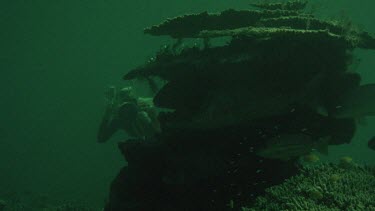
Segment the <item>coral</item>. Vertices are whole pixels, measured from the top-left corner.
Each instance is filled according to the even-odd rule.
[[[333,36],[342,37],[352,43],[353,47],[357,47],[371,49],[375,49],[375,39],[369,33],[359,31],[352,26],[343,24],[338,21],[330,21],[317,19],[313,15],[296,11],[305,7],[307,2],[303,1],[291,1],[284,4],[280,3],[270,4],[251,4],[254,6],[268,9],[266,10],[235,10],[231,9],[218,13],[212,13],[204,12],[197,14],[190,14],[168,19],[160,24],[149,27],[144,30],[145,34],[156,35],[168,35],[181,41],[181,38],[193,38],[202,37],[202,32],[205,31],[205,37],[212,37],[207,35],[207,31],[221,31],[221,36],[235,36],[240,34],[234,33],[222,33],[227,31],[238,32],[238,29],[247,28],[258,31],[255,27],[260,27],[260,31],[266,30],[274,32],[275,28],[295,30],[307,30],[308,34],[314,32],[319,34],[324,31]],[[217,33],[209,33],[214,37],[220,35]],[[261,29],[265,27],[270,29]]]
[[[203,38],[209,38],[229,36],[233,37],[244,36],[249,37],[253,37],[257,39],[273,38],[282,36],[291,39],[296,39],[309,41],[315,38],[323,41],[327,40],[333,43],[336,42],[345,42],[348,48],[355,48],[357,47],[365,49],[375,49],[375,39],[367,34],[368,33],[349,34],[346,33],[341,35],[333,33],[328,29],[293,29],[285,27],[276,28],[270,27],[245,27],[229,30],[203,30],[194,37]]]
[[[197,37],[207,37],[212,38],[212,37],[235,36],[249,36],[257,38],[262,38],[282,36],[290,37],[299,36],[302,38],[307,39],[311,36],[312,37],[316,37],[321,39],[325,39],[329,38],[334,39],[340,39],[341,36],[331,33],[327,30],[302,30],[298,29],[278,28],[274,28],[252,27],[247,27],[241,28],[231,30],[203,31],[199,33]]]
[[[350,143],[356,128],[355,119],[336,119],[331,115],[321,115],[318,111],[323,108],[329,114],[334,114],[335,108],[354,90],[360,86],[360,73],[351,73],[348,66],[353,60],[353,49],[358,48],[375,48],[375,39],[367,33],[354,29],[352,25],[323,20],[302,11],[305,4],[301,1],[291,1],[285,4],[257,4],[259,10],[226,10],[220,13],[208,13],[190,14],[169,19],[160,24],[144,29],[144,33],[152,35],[166,35],[177,39],[175,44],[160,49],[155,56],[142,65],[126,73],[124,80],[143,80],[153,78],[161,80],[163,84],[153,98],[154,105],[162,110],[159,116],[161,132],[151,139],[129,141],[118,145],[129,165],[123,168],[111,185],[109,201],[106,210],[214,210],[237,209],[264,193],[266,188],[283,183],[286,178],[296,175],[297,167],[292,159],[287,162],[259,157],[256,152],[268,143],[272,137],[287,133],[303,133],[314,138],[331,137],[330,144]],[[268,189],[266,196],[258,198],[254,210],[334,210],[364,207],[370,209],[373,204],[363,198],[363,194],[372,192],[368,188],[373,180],[373,175],[355,165],[351,168],[341,168],[337,166],[326,165],[303,170],[301,175],[288,180],[285,184]],[[205,44],[201,48],[199,42],[190,47],[181,43],[190,38],[199,38]],[[319,158],[310,157],[311,162]],[[355,187],[346,185],[354,183]]]
[[[285,181],[283,184],[266,189],[265,195],[257,198],[255,202],[255,206],[251,208],[245,208],[242,210],[375,210],[375,191],[373,188],[375,185],[375,171],[373,167],[357,166],[347,169],[334,164],[321,164],[314,166],[304,167],[299,175],[293,177]]]
[[[308,1],[296,0],[294,1],[290,1],[283,3],[254,3],[250,4],[251,6],[262,9],[273,10],[302,10],[306,8]]]
[[[149,27],[144,30],[145,34],[156,35],[168,35],[174,38],[189,38],[193,37],[203,30],[222,30],[239,28],[249,26],[255,26],[256,23],[263,18],[274,18],[286,16],[296,16],[300,14],[296,11],[280,10],[267,10],[263,11],[249,10],[242,10],[238,11],[236,10],[230,9],[224,11],[220,13],[209,13],[205,12],[197,14],[190,14],[168,19],[160,24]]]
[[[272,56],[291,55],[303,55],[303,58],[311,58],[311,63],[301,65],[300,70],[312,64],[323,63],[327,60],[331,64],[341,64],[351,58],[342,58],[344,52],[350,53],[354,48],[375,49],[375,38],[365,31],[358,30],[352,25],[343,24],[338,21],[330,21],[320,19],[311,14],[301,12],[294,10],[237,10],[229,9],[219,13],[211,13],[205,12],[197,14],[190,14],[168,19],[160,24],[145,28],[144,33],[152,35],[168,35],[179,40],[174,46],[161,49],[156,55],[145,64],[128,72],[124,77],[125,80],[159,77],[167,81],[174,81],[178,78],[183,78],[183,82],[190,77],[196,80],[197,73],[204,73],[203,79],[216,74],[226,67],[233,70],[233,66],[244,65],[253,65],[261,58],[265,58],[276,49],[280,51],[286,51]],[[177,46],[181,46],[182,38],[203,38],[206,47],[202,49],[196,46],[192,47],[184,47],[180,52]],[[223,46],[208,45],[209,39],[217,37],[232,37],[232,41]],[[260,67],[256,66],[247,67],[248,71],[259,69],[268,61],[259,61]],[[284,5],[305,5],[304,1],[290,1]],[[297,46],[302,46],[299,50],[304,52],[285,52],[293,50]],[[267,5],[279,6],[285,4],[256,4],[260,7]],[[346,70],[346,64],[337,69]],[[322,67],[313,67],[314,70],[322,70]],[[335,67],[329,67],[330,71],[336,71]],[[215,69],[214,73],[207,71]],[[279,58],[280,62],[286,58]],[[296,57],[295,60],[304,60]],[[281,66],[277,63],[272,66]],[[272,58],[273,62],[279,60]],[[255,77],[253,72],[251,78]],[[258,49],[265,49],[263,52]],[[315,58],[321,61],[312,60]],[[334,62],[332,58],[337,58]]]

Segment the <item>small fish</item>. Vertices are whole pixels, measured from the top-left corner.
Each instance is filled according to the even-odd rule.
[[[373,150],[375,150],[375,136],[371,138],[368,142],[368,147]]]
[[[339,165],[341,168],[348,169],[356,166],[356,163],[354,162],[352,157],[348,156],[343,156],[345,157],[340,158],[339,163]]]
[[[267,140],[266,147],[262,148],[258,150],[257,155],[265,158],[273,159],[277,159],[285,161],[307,155],[308,154],[315,150],[319,151],[323,154],[328,154],[328,137],[322,138],[317,140],[310,136],[306,134],[300,133],[295,134],[284,134]]]
[[[303,158],[304,161],[310,163],[315,163],[319,161],[320,160],[319,156],[313,153],[312,153],[305,155]]]
[[[350,163],[354,161],[353,160],[352,158],[348,156],[345,156],[340,158],[340,162],[346,163]]]

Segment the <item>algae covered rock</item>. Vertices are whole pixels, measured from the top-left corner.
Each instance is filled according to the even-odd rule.
[[[330,210],[334,211],[345,210],[375,210],[375,191],[373,187],[375,187],[375,168],[369,167],[357,166],[349,169],[340,167],[334,164],[322,164],[317,166],[305,167],[300,174],[285,181],[283,184],[266,189],[265,195],[257,198],[254,208],[244,208],[244,210],[295,210]]]

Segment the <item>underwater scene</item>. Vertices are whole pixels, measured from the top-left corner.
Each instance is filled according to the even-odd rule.
[[[350,1],[300,0],[208,0],[172,1],[68,0],[64,1],[38,0],[1,0],[0,5],[0,75],[0,211],[283,211],[301,210],[324,211],[375,211],[375,0]]]

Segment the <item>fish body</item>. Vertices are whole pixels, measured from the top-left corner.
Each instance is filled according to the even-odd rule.
[[[296,158],[310,154],[312,151],[317,150],[323,154],[327,154],[327,150],[328,144],[327,138],[322,138],[317,140],[311,136],[306,134],[300,133],[295,134],[283,134],[272,138],[267,141],[266,146],[257,151],[257,155],[266,158],[273,159],[277,159],[286,161],[291,159]]]
[[[218,85],[219,88],[214,89],[205,95],[188,95],[188,103],[185,99],[180,101],[185,107],[199,100],[198,107],[189,119],[169,123],[170,127],[200,129],[207,129],[218,128],[242,124],[245,122],[255,122],[261,119],[273,117],[287,114],[294,110],[296,106],[301,105],[314,109],[318,107],[319,103],[316,94],[320,92],[325,76],[323,73],[318,73],[313,77],[311,77],[307,83],[298,89],[280,89],[278,85],[274,85],[270,83],[259,83],[257,78],[246,79],[249,83],[246,85],[239,85],[227,86],[225,82]],[[176,99],[177,97],[170,97],[165,99]],[[199,89],[192,93],[200,93]],[[194,88],[185,88],[189,90]]]
[[[297,102],[301,101],[300,93],[289,93],[285,94],[275,93],[269,93],[265,94],[255,90],[250,92],[252,94],[244,95],[240,92],[232,91],[234,92],[225,91],[215,94],[204,107],[201,111],[193,115],[191,119],[185,121],[172,123],[170,127],[178,127],[198,129],[208,129],[224,127],[240,124],[243,122],[253,122],[258,119],[270,117],[289,113],[294,107]]]
[[[338,166],[339,165],[341,168],[348,169],[352,168],[358,165],[353,161],[353,158],[348,156],[343,156],[345,157],[340,158]]]

